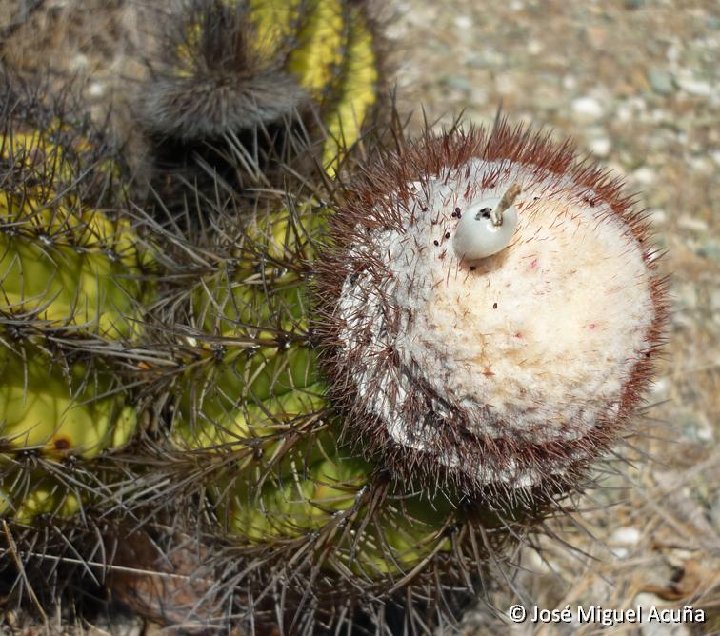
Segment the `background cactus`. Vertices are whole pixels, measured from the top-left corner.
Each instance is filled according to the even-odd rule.
[[[153,426],[139,432],[129,452],[115,452],[102,476],[113,519],[120,507],[147,538],[161,532],[194,534],[206,563],[192,565],[214,578],[193,605],[210,607],[199,619],[211,624],[226,612],[252,626],[279,623],[282,630],[311,632],[341,624],[362,626],[358,610],[378,629],[384,620],[380,604],[395,602],[399,590],[407,607],[406,628],[417,627],[444,604],[448,589],[485,575],[484,551],[495,555],[509,527],[522,534],[523,525],[569,485],[561,481],[507,477],[496,453],[475,482],[463,481],[450,452],[421,438],[421,453],[407,452],[377,427],[367,426],[367,395],[358,379],[368,362],[354,349],[330,375],[335,385],[329,395],[317,361],[319,348],[327,354],[328,368],[358,342],[367,325],[354,321],[361,309],[354,305],[352,315],[336,310],[344,291],[365,276],[381,273],[367,264],[383,262],[361,224],[380,233],[390,224],[397,233],[407,233],[408,192],[415,181],[424,187],[444,170],[458,170],[484,143],[462,150],[467,140],[455,132],[434,142],[448,154],[450,169],[431,151],[429,167],[417,171],[419,158],[429,146],[410,146],[368,172],[371,181],[349,190],[317,186],[312,194],[252,196],[253,207],[235,193],[199,212],[210,220],[207,235],[176,236],[148,220],[141,234],[161,246],[163,269],[153,282],[162,292],[151,302],[132,289],[128,324],[135,324],[133,312],[140,303],[145,324],[132,348],[147,351],[143,364],[116,372],[123,385],[142,385],[146,402],[159,398]],[[515,161],[538,174],[544,170],[559,182],[572,157],[500,126],[490,135],[485,154],[513,171]],[[15,520],[22,525],[47,508],[45,492],[62,490],[45,485],[27,488]],[[642,329],[649,354],[662,322],[662,290],[649,273],[647,289],[657,289],[648,309],[652,315]],[[82,498],[67,495],[53,506],[60,518],[83,508]],[[324,313],[318,314],[309,283],[318,268],[324,276],[320,286]],[[333,242],[328,263],[316,260],[317,243]],[[376,185],[398,206],[390,210],[372,194]],[[328,238],[325,218],[339,208],[342,215]],[[599,439],[598,450],[619,430],[613,422]],[[532,156],[530,150],[565,158],[558,164]],[[333,130],[333,117],[347,118],[353,109],[341,108],[325,122]],[[629,246],[637,249],[643,231],[630,232]],[[495,172],[493,166],[478,178],[481,190]],[[542,473],[542,453],[536,454],[532,476]],[[571,486],[576,487],[579,467],[572,457]],[[394,342],[382,342],[391,368]],[[351,448],[340,438],[342,429],[357,444]],[[195,43],[192,23],[185,35],[189,47]],[[324,145],[326,156],[335,155],[334,140]],[[396,174],[388,169],[390,159],[402,163]],[[387,294],[387,316],[394,312],[392,294]],[[429,484],[433,470],[447,479]],[[636,394],[631,394],[623,418],[630,413]],[[442,230],[455,228],[451,212]],[[475,448],[468,458],[489,457]],[[354,121],[337,128],[359,130]],[[363,249],[347,248],[355,237]],[[363,415],[357,422],[347,418],[347,413]],[[377,336],[370,333],[369,343],[377,348]],[[492,146],[503,134],[506,146]],[[361,89],[360,105],[370,101]],[[353,391],[341,396],[343,384]],[[230,163],[240,173],[244,165]]]

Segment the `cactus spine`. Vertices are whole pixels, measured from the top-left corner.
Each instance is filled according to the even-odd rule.
[[[159,67],[142,100],[146,123],[150,130],[184,140],[213,138],[277,124],[291,125],[298,117],[303,117],[307,127],[325,126],[327,137],[322,150],[322,163],[333,172],[343,152],[357,141],[363,123],[376,100],[379,75],[373,41],[365,11],[344,0],[299,0],[295,2],[218,0],[211,2],[192,2],[184,6],[166,37],[166,58]]]

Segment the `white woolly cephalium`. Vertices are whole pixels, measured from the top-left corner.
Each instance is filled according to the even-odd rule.
[[[386,156],[358,179],[332,223],[332,244],[318,265],[317,287],[325,307],[319,325],[334,401],[346,414],[346,434],[398,479],[417,479],[429,485],[448,478],[466,490],[504,491],[567,482],[618,440],[646,387],[666,317],[665,285],[657,275],[646,223],[607,172],[578,161],[570,144],[555,145],[546,137],[499,121],[491,131],[454,132],[425,139]]]

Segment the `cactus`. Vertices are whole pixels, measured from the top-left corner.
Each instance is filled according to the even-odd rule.
[[[136,424],[135,409],[125,404],[125,397],[114,384],[111,369],[94,369],[95,373],[89,377],[87,364],[75,363],[68,368],[58,365],[41,347],[21,346],[21,352],[3,348],[1,366],[3,379],[2,396],[2,426],[0,430],[4,444],[15,449],[37,449],[49,454],[63,457],[71,453],[77,456],[91,457],[105,448],[123,446],[132,435]]]
[[[152,130],[189,143],[211,143],[245,129],[253,136],[307,108],[324,126],[319,168],[302,188],[272,152],[269,161],[295,190],[236,191],[220,178],[188,189],[198,203],[184,212],[204,219],[183,236],[148,214],[139,228],[126,210],[113,214],[89,194],[113,170],[103,158],[88,163],[93,143],[67,143],[65,126],[33,121],[22,109],[5,111],[0,202],[1,288],[0,513],[15,530],[46,520],[82,562],[104,552],[113,596],[171,623],[190,618],[208,628],[240,623],[246,628],[304,633],[386,627],[385,607],[403,606],[405,630],[430,630],[452,605],[451,591],[481,583],[513,542],[568,493],[582,488],[588,468],[619,441],[642,398],[664,327],[667,297],[648,243],[648,227],[606,172],[577,162],[573,149],[498,120],[491,131],[445,132],[379,152],[347,182],[334,179],[374,104],[378,73],[368,16],[353,3],[332,0],[219,2],[183,4],[157,84],[144,101],[145,124]],[[234,154],[220,166],[240,175],[255,168]],[[153,568],[170,575],[155,587],[158,577],[121,573]],[[172,581],[188,577],[190,589]]]
[[[181,338],[194,350],[193,361],[178,379],[168,438],[173,453],[193,455],[209,522],[201,527],[225,546],[211,562],[237,589],[277,589],[290,606],[280,610],[287,629],[296,629],[298,612],[312,611],[330,621],[375,603],[356,588],[361,580],[372,596],[390,602],[400,581],[409,594],[440,604],[444,590],[467,581],[471,564],[512,528],[520,536],[535,516],[542,516],[558,497],[584,486],[588,467],[619,441],[642,397],[666,319],[665,286],[657,274],[647,226],[605,172],[577,163],[572,148],[499,121],[492,130],[430,136],[389,153],[323,206],[289,197],[259,205],[251,217],[226,222],[220,243],[209,249],[215,264],[174,304],[174,323],[188,326]],[[602,288],[609,305],[582,303],[563,316],[564,338],[549,338],[548,316],[559,315],[574,279],[581,296]],[[585,370],[565,372],[570,345]],[[492,224],[495,213],[513,230],[505,235]],[[247,612],[254,604],[252,593],[235,611]],[[587,248],[581,255],[573,248],[579,239]]]
[[[222,457],[214,479],[206,478],[210,499],[224,531],[244,542],[264,545],[276,538],[301,539],[310,532],[327,532],[344,517],[347,527],[374,522],[382,529],[389,527],[386,521],[375,521],[374,516],[393,516],[387,509],[368,507],[365,496],[380,484],[372,467],[338,442],[339,429],[330,410],[311,335],[312,298],[307,282],[318,239],[326,225],[326,211],[306,203],[297,209],[292,205],[259,215],[232,242],[231,254],[217,271],[203,277],[188,294],[190,322],[178,316],[175,322],[191,324],[197,359],[178,382],[170,436],[174,449]],[[369,568],[379,576],[394,574],[414,565],[436,546],[431,540],[423,547],[411,547],[405,536],[416,536],[419,531],[411,516],[395,517],[396,534],[370,537],[374,531],[357,531],[357,541],[350,541],[348,530],[332,549],[333,554],[357,552],[353,564],[345,563],[345,569]],[[447,520],[447,511],[424,515],[429,530],[443,529]],[[408,501],[419,498],[406,494]]]
[[[437,485],[439,474],[465,491],[497,490],[502,498],[509,491],[570,481],[617,440],[647,385],[667,314],[664,282],[657,276],[646,223],[605,171],[576,161],[572,148],[500,121],[490,132],[474,131],[426,139],[385,157],[366,172],[333,221],[334,246],[321,257],[317,284],[327,303],[319,329],[330,344],[327,365],[336,402],[345,406],[347,435],[402,478]],[[502,214],[515,228],[502,238]]]

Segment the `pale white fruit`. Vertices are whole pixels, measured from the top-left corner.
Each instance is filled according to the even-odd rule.
[[[481,198],[472,202],[462,214],[461,218],[456,227],[453,237],[452,244],[455,255],[460,259],[467,261],[477,261],[497,253],[506,248],[511,242],[518,220],[518,213],[516,207],[511,207],[503,211],[501,224],[497,225],[492,221],[492,212],[500,204],[502,197],[494,197]]]

